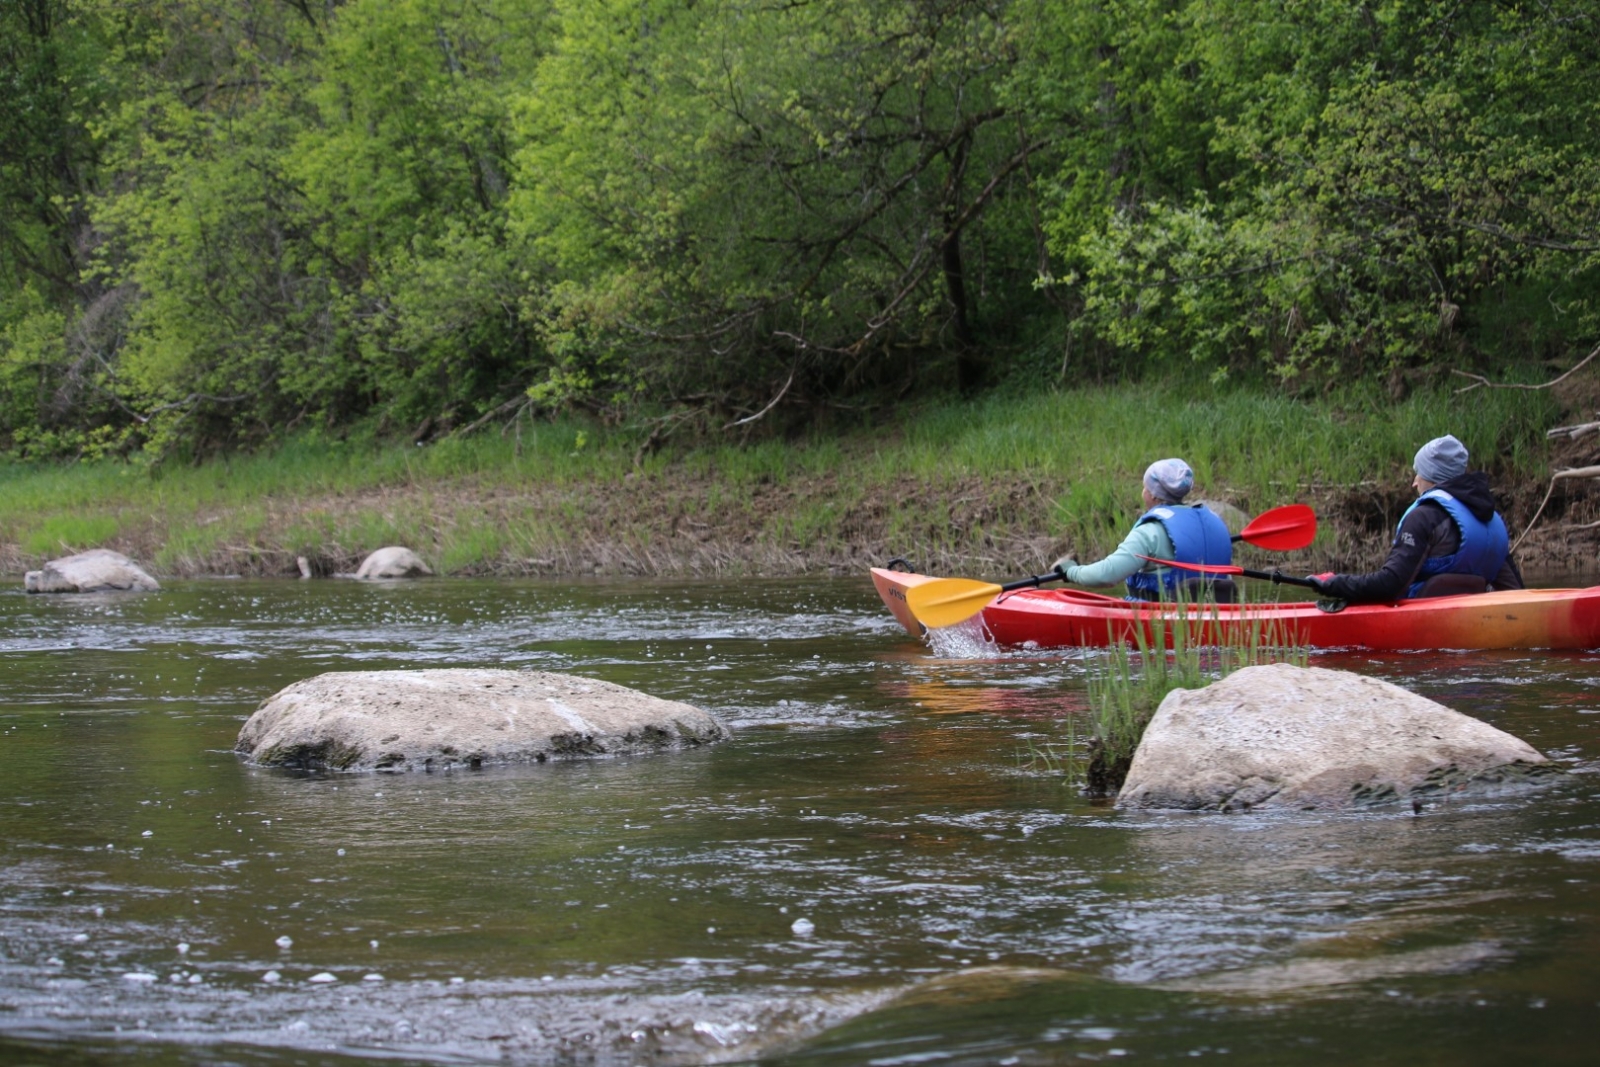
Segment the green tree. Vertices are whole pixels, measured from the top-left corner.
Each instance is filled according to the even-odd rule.
[[[87,220],[88,200],[97,188],[99,149],[91,127],[119,94],[118,70],[105,59],[115,52],[113,28],[91,0],[17,0],[0,6],[0,170],[0,434],[51,449],[57,447],[56,429],[72,431],[72,395],[92,370],[92,353],[101,340],[95,328],[105,307],[95,303],[103,294],[82,272],[94,239]]]
[[[617,404],[641,394],[660,401],[715,400],[747,418],[778,397],[821,399],[906,373],[929,354],[954,353],[968,385],[982,377],[981,341],[1005,330],[1009,310],[1029,305],[1037,251],[1028,216],[1024,166],[1045,139],[996,94],[1015,52],[1002,6],[961,0],[820,0],[814,3],[722,2],[688,6],[647,0],[560,4],[560,37],[523,106],[513,220],[559,277],[545,335],[561,361],[545,387],[552,394],[598,390]]]
[[[249,428],[279,425],[296,415],[282,385],[297,378],[296,362],[319,363],[343,379],[332,353],[337,331],[326,311],[326,282],[305,273],[303,198],[283,170],[284,159],[308,120],[296,69],[316,47],[324,27],[301,8],[247,0],[217,4],[180,0],[150,8],[151,26],[139,64],[137,90],[106,124],[107,168],[115,176],[114,191],[96,201],[94,220],[103,240],[98,249],[98,276],[125,296],[122,342],[101,358],[101,388],[115,396],[144,440],[161,451],[185,436],[199,447],[215,447]]]
[[[1281,375],[1393,376],[1418,365],[1502,360],[1541,343],[1554,353],[1592,338],[1595,324],[1590,301],[1596,196],[1594,79],[1595,19],[1578,3],[1442,5],[1410,0],[1271,3],[1130,2],[1041,6],[1035,52],[1018,79],[1023,98],[1068,112],[1092,135],[1067,143],[1060,168],[1045,179],[1053,284],[1073,309],[1075,333],[1122,366],[1189,358],[1217,371],[1269,369]]]
[[[107,277],[136,294],[110,383],[158,448],[181,438],[203,445],[261,437],[304,423],[341,426],[375,412],[404,419],[465,405],[467,414],[517,388],[530,352],[518,302],[522,280],[502,237],[508,126],[501,103],[505,79],[525,78],[540,47],[541,20],[517,2],[357,1],[317,16],[314,8],[235,1],[234,6],[167,6],[160,56],[146,65],[144,90],[117,123],[119,192],[100,203],[96,220],[110,238],[101,255]],[[195,49],[193,21],[221,9],[210,48]]]
[[[538,286],[539,269],[519,256],[504,233],[511,145],[508,105],[512,87],[529,82],[547,43],[546,12],[521,0],[483,0],[470,4],[441,0],[350,3],[333,23],[313,70],[309,95],[317,120],[298,140],[289,170],[315,221],[313,270],[333,280],[338,317],[351,325],[355,363],[377,404],[398,419],[441,416],[444,424],[478,414],[488,405],[521,395],[540,359],[530,336],[527,291]]]

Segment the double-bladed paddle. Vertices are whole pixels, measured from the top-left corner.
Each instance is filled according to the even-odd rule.
[[[1231,565],[1188,564],[1147,556],[1140,556],[1140,558],[1168,567],[1208,574],[1223,575],[1235,575],[1257,579],[1264,579],[1280,584],[1285,584],[1320,590],[1319,584],[1308,578],[1298,578],[1283,574],[1276,569],[1269,572],[1259,571]]]
[[[1261,548],[1277,551],[1293,551],[1310,545],[1316,535],[1316,518],[1313,508],[1304,504],[1291,504],[1269,510],[1247,524],[1239,533],[1230,538],[1235,542],[1242,540]]]
[[[907,604],[913,616],[926,627],[935,628],[957,624],[977,613],[999,594],[1062,580],[1064,576],[1059,571],[1018,580],[1002,585],[961,578],[935,579],[907,588],[905,592]],[[1308,546],[1316,535],[1316,521],[1313,509],[1305,504],[1293,504],[1271,509],[1250,522],[1232,540],[1242,540],[1269,550],[1288,551]],[[1259,573],[1232,567],[1225,572],[1253,576]]]

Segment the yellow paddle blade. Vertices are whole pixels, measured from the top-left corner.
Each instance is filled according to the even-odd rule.
[[[907,588],[905,594],[907,604],[913,616],[927,628],[937,628],[956,624],[978,613],[997,595],[1003,591],[1000,585],[968,579],[952,578],[933,580]]]

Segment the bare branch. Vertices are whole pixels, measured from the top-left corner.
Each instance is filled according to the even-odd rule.
[[[467,436],[487,423],[519,406],[531,405],[532,401],[525,392],[520,392],[510,399],[502,403],[461,429],[454,431],[451,436]]]
[[[1551,428],[1547,432],[1547,438],[1565,437],[1575,439],[1600,429],[1600,421],[1595,421],[1567,426]]]
[[[1455,391],[1458,394],[1482,387],[1509,389],[1538,390],[1548,388],[1558,384],[1585,366],[1600,353],[1600,347],[1597,347],[1576,365],[1558,377],[1548,382],[1538,385],[1518,383],[1493,383],[1483,376],[1455,369],[1450,370],[1452,374],[1475,380],[1475,384],[1463,387]]]
[[[1551,497],[1558,481],[1588,478],[1600,478],[1600,466],[1589,466],[1587,467],[1558,470],[1552,475],[1549,487],[1539,507],[1523,532],[1509,550],[1514,553],[1541,516]]]
[[[196,392],[192,393],[180,400],[157,406],[146,413],[141,414],[116,396],[107,391],[106,395],[129,415],[141,424],[147,424],[158,415],[173,409],[185,409],[185,414],[197,404],[204,401],[227,404],[249,399],[256,394],[250,393],[224,397]]]
[[[783,386],[765,407],[758,412],[754,414],[727,424],[723,429],[728,429],[749,424],[761,419],[777,405],[790,388],[795,378],[798,367],[798,349],[796,359],[792,367],[788,378]]]

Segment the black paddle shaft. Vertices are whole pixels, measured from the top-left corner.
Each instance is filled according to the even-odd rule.
[[[1276,584],[1285,584],[1312,589],[1320,592],[1318,585],[1310,579],[1293,577],[1275,569],[1269,572],[1260,571],[1243,568],[1238,568],[1233,572],[1245,577],[1272,581]],[[1000,588],[1002,592],[1013,592],[1021,589],[1041,587],[1045,583],[1065,580],[1065,575],[1058,570],[1046,575],[1038,575],[1004,584]]]
[[[1307,578],[1299,578],[1282,574],[1278,569],[1268,572],[1239,568],[1238,572],[1241,576],[1257,579],[1269,580],[1276,584],[1286,584],[1321,591],[1317,583]]]
[[[1065,575],[1058,570],[1046,575],[1034,576],[1004,584],[1000,588],[1002,592],[1011,592],[1022,589],[1040,587],[1045,583],[1065,580]]]

